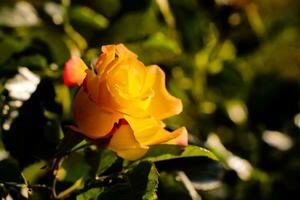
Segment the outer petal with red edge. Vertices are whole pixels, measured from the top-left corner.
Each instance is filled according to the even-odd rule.
[[[142,143],[145,145],[167,144],[171,144],[183,146],[187,146],[188,139],[188,135],[187,131],[185,127],[182,127],[170,132],[163,128],[158,129],[156,132],[154,132],[152,136],[147,138],[143,139]]]
[[[88,68],[81,58],[74,56],[73,56],[65,63],[64,68],[64,77],[63,75],[64,80],[64,84],[70,86],[79,85],[79,87],[82,83],[86,75],[86,74],[85,70],[88,69]]]
[[[182,127],[178,129],[173,132],[172,133],[176,135],[177,133],[177,137],[174,138],[165,143],[166,144],[173,144],[181,146],[187,146],[188,144],[188,133],[185,127]]]
[[[117,155],[127,160],[135,160],[140,158],[147,152],[149,147],[146,146],[139,143],[136,139],[133,131],[125,119],[121,119],[118,124],[118,125],[115,126],[114,132],[110,141],[108,145],[108,147],[118,154]]]

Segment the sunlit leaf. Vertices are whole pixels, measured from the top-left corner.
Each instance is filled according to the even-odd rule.
[[[167,160],[180,158],[195,157],[206,157],[210,158],[214,160],[217,160],[216,156],[213,153],[206,149],[201,147],[195,146],[190,145],[185,148],[184,149],[175,145],[156,145],[152,147],[151,147],[149,151],[141,160],[145,160],[155,162]]]

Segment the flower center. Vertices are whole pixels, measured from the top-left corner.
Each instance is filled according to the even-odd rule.
[[[129,61],[124,63],[123,62],[121,63],[113,69],[110,73],[109,84],[112,89],[116,92],[123,97],[127,99],[130,98],[138,98],[142,96],[141,92],[143,87],[145,74],[145,71],[140,64],[141,63]]]

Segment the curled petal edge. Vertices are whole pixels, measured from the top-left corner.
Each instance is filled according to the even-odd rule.
[[[148,86],[145,87],[152,87],[154,92],[154,96],[148,108],[149,113],[156,118],[162,120],[178,114],[183,111],[182,110],[182,104],[181,100],[171,95],[167,90],[165,80],[165,73],[161,70],[159,66],[155,65],[152,65],[147,67],[148,73]]]

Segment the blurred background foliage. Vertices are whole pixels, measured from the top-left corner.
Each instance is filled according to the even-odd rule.
[[[273,199],[300,198],[300,133],[300,2],[296,0],[168,0],[63,0],[59,1],[30,0],[26,1],[10,0],[0,0],[0,104],[1,108],[0,159],[0,181],[9,181],[22,184],[24,179],[33,183],[49,184],[49,172],[41,170],[47,161],[55,156],[57,143],[63,136],[62,125],[72,123],[71,113],[72,97],[77,89],[64,86],[62,82],[62,71],[64,62],[72,55],[81,56],[87,63],[94,64],[100,52],[100,46],[106,44],[123,43],[136,53],[146,65],[159,64],[167,74],[167,84],[172,94],[183,100],[184,112],[166,122],[171,127],[187,126],[190,134],[190,143],[207,147],[217,155],[225,166],[207,161],[185,161],[186,174],[193,187],[200,195],[192,196],[190,191],[185,188],[186,183],[185,178],[168,169],[181,164],[160,163],[157,167],[162,169],[159,178],[158,199],[198,199],[211,200],[234,199],[238,200],[257,199]],[[86,173],[84,177],[89,178],[89,170],[107,171],[112,165],[119,167],[117,158],[112,155],[96,169],[90,169],[89,162],[96,162],[88,159],[94,155],[111,154],[111,152],[96,152],[91,150],[72,154],[64,163],[60,175],[64,181],[59,182],[58,188],[63,188],[71,182],[78,181],[78,174]],[[128,185],[123,185],[115,190],[107,191],[98,199],[125,199],[124,190]],[[31,188],[34,194],[32,199],[46,199],[50,192],[41,186],[41,190]],[[94,188],[78,196],[77,199],[87,199],[95,193],[102,193],[102,188]],[[16,199],[22,199],[21,194],[8,187],[10,195]],[[0,196],[5,194],[7,189],[0,187]],[[144,164],[143,169],[152,171],[152,167]],[[71,173],[63,174],[71,168]]]

